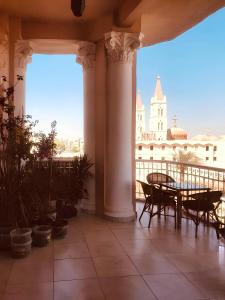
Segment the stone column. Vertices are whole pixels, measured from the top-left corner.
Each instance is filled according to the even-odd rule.
[[[76,59],[77,63],[81,64],[83,68],[83,84],[84,106],[84,152],[93,163],[95,163],[95,44],[88,42],[78,42],[76,47],[75,52],[77,56]],[[91,213],[95,212],[96,207],[95,202],[95,165],[91,169],[92,177],[88,179],[87,188],[90,199],[83,199],[82,204],[82,209]]]
[[[0,31],[0,79],[3,75],[4,76],[8,79],[8,66],[9,52],[8,37],[7,33],[1,30]]]
[[[135,51],[140,45],[140,41],[139,34],[134,33],[114,32],[110,32],[105,35],[105,41],[108,57],[108,72],[107,107],[106,162],[106,179],[105,202],[105,217],[121,221],[129,221],[135,218],[134,208],[132,202],[133,166],[132,157],[133,146],[132,137],[132,68],[133,58]]]
[[[15,49],[14,68],[14,74],[15,78],[14,79],[15,85],[14,100],[15,110],[14,112],[15,116],[21,116],[26,113],[25,104],[25,93],[26,71],[26,67],[28,63],[31,63],[32,59],[32,55],[33,51],[29,43],[29,41],[23,40],[18,40],[15,45]],[[17,76],[22,76],[24,80],[17,81]]]

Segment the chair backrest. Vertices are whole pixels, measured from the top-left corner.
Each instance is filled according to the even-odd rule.
[[[165,183],[171,182],[175,182],[175,180],[173,178],[166,174],[162,173],[155,172],[153,173],[149,173],[146,178],[148,183],[150,184]]]
[[[153,190],[154,186],[148,184],[142,181],[138,180],[136,180],[137,182],[141,184],[142,188],[145,198],[150,197],[148,196],[152,196],[153,192]]]
[[[220,191],[210,191],[206,192],[197,193],[190,195],[190,197],[196,200],[208,201],[212,203],[215,203],[220,202],[220,199],[222,195],[222,192]]]

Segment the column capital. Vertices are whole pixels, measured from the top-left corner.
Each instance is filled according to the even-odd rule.
[[[28,40],[18,40],[15,45],[15,66],[18,68],[25,69],[27,64],[30,63],[31,63],[32,59],[33,50]]]
[[[137,33],[133,33],[119,32],[113,31],[105,34],[105,45],[107,50],[108,56],[109,61],[114,62],[127,63],[131,63],[133,59],[133,57],[135,50],[141,46],[141,40],[143,36],[143,34]]]
[[[5,68],[7,64],[8,47],[8,36],[6,32],[0,32],[0,69]]]
[[[84,70],[91,68],[93,68],[95,63],[95,52],[96,46],[94,43],[83,41],[79,42],[78,42],[75,49],[75,54],[77,55],[76,60],[76,62],[82,65]]]

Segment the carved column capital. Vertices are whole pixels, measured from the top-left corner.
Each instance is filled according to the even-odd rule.
[[[114,62],[126,63],[130,63],[132,62],[135,50],[141,46],[141,40],[143,36],[144,35],[137,33],[133,33],[119,32],[111,31],[113,32],[106,33],[105,36],[105,44],[107,51],[109,61]]]
[[[75,54],[77,55],[76,60],[76,62],[82,65],[84,70],[86,69],[93,68],[95,63],[95,49],[96,47],[94,43],[82,41],[80,42],[78,42],[75,49]]]
[[[8,36],[6,32],[0,32],[0,69],[5,68],[7,65],[8,47]]]
[[[27,64],[30,63],[31,63],[32,59],[33,50],[30,45],[29,41],[25,40],[20,40],[16,42],[15,49],[15,66],[18,68],[25,69]]]

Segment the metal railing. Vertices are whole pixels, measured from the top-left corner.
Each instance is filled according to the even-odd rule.
[[[191,183],[197,185],[203,186],[212,190],[219,190],[223,192],[222,203],[219,208],[217,213],[222,222],[225,223],[225,169],[204,166],[192,164],[181,163],[172,161],[150,160],[136,160],[136,180],[146,181],[146,176],[150,173],[154,172],[158,172],[166,174],[170,176],[178,182],[185,183]],[[71,170],[73,158],[66,158],[59,159],[57,158],[52,161],[56,168],[60,168],[61,172],[66,173],[70,173],[70,168]],[[144,197],[140,184],[136,183],[136,199],[144,199]],[[41,163],[47,166],[48,165],[48,161]]]
[[[175,179],[175,181],[183,183],[191,183],[196,185],[203,186],[212,190],[219,190],[223,192],[222,203],[219,208],[217,212],[219,217],[221,221],[225,223],[225,169],[220,168],[216,168],[198,165],[185,163],[181,163],[172,161],[150,160],[136,160],[136,180],[146,181],[146,177],[149,173],[158,172],[166,174],[170,176]],[[144,197],[140,184],[136,183],[136,199],[144,199]]]

